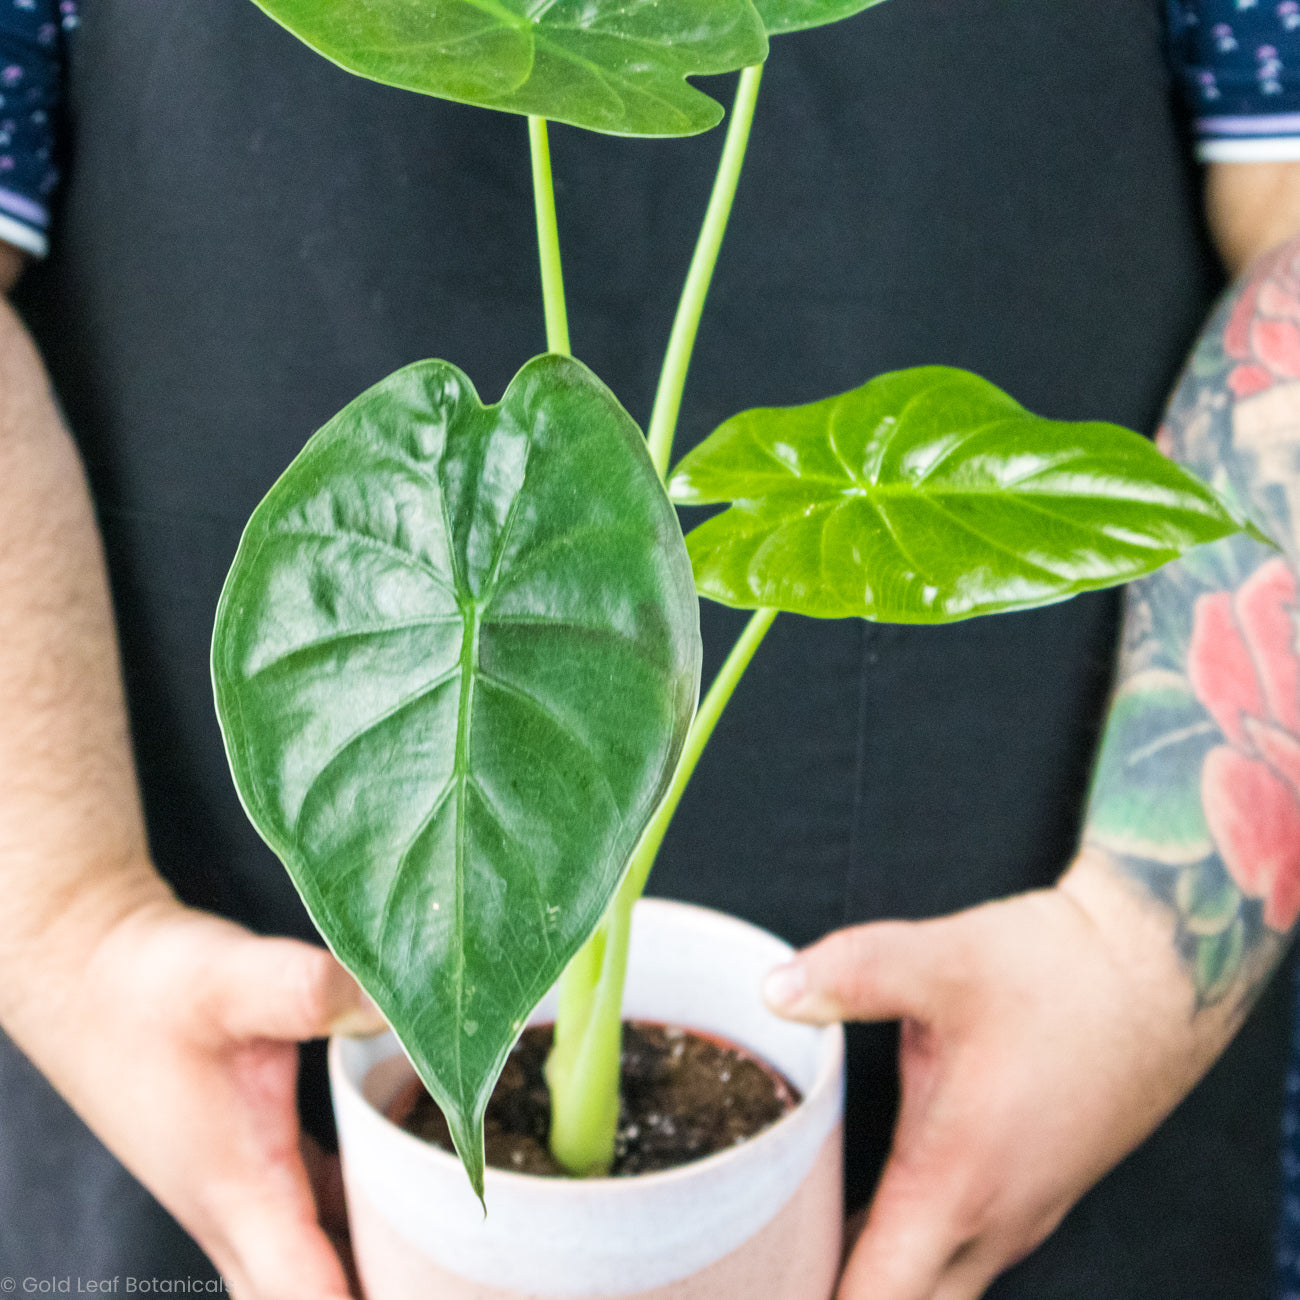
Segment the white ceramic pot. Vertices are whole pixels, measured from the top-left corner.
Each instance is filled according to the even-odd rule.
[[[557,1300],[561,1297],[623,1297],[643,1300],[829,1300],[841,1252],[842,1188],[843,1031],[790,1024],[768,1013],[759,994],[761,978],[791,950],[765,931],[716,912],[661,900],[643,900],[635,910],[625,1002],[627,1017],[677,1024],[719,1035],[750,1049],[782,1071],[804,1094],[800,1107],[741,1146],[673,1170],[623,1179],[556,1180],[488,1168],[485,1183],[486,1219],[456,1158],[402,1131],[381,1113],[414,1074],[392,1035],[366,1041],[336,1039],[330,1046],[330,1070],[356,1258],[368,1300]],[[534,1021],[554,1018],[550,998],[537,1009]]]

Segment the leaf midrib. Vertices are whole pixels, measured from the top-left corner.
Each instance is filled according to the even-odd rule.
[[[1146,498],[1140,493],[1152,486],[1150,481],[1134,485],[1132,494],[1121,494],[1101,489],[1091,494],[1052,488],[1042,490],[1022,487],[1023,479],[1013,484],[957,485],[921,488],[915,480],[903,480],[882,484],[846,483],[841,479],[820,475],[803,475],[782,486],[762,494],[734,495],[722,493],[710,500],[678,501],[679,505],[750,504],[797,495],[799,487],[805,484],[832,484],[834,489],[804,504],[820,504],[834,498],[909,497],[915,499],[978,496],[997,496],[1040,500],[1057,498],[1075,500],[1085,495],[1091,500],[1144,502]],[[1189,503],[1197,501],[1196,497],[1179,489],[1173,489]]]
[[[455,1061],[460,1105],[464,1108],[464,1078],[462,1060],[462,1034],[458,1031],[464,1020],[465,953],[463,940],[465,923],[464,892],[466,857],[466,806],[469,781],[469,745],[475,681],[477,667],[480,612],[478,602],[468,598],[462,607],[465,626],[460,658],[460,693],[453,770],[456,792],[456,824],[454,926],[462,941],[457,944],[454,977],[456,1005]]]

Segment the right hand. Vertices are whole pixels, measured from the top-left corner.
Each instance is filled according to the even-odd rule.
[[[117,921],[90,950],[72,989],[49,1000],[53,1013],[40,1030],[23,1034],[23,1045],[101,1140],[177,1219],[207,1253],[239,1300],[343,1300],[350,1292],[343,1267],[322,1223],[317,1194],[304,1162],[296,1103],[297,1043],[333,1033],[374,1033],[386,1027],[379,1014],[344,968],[325,950],[296,940],[263,938],[221,919],[158,898]],[[313,1172],[336,1184],[336,1176],[313,1152]]]
[[[901,1019],[900,1064],[902,1100],[890,1155],[863,1225],[849,1225],[851,1247],[837,1300],[978,1300],[996,1276],[1039,1245],[1083,1193],[1149,1134],[1208,1068],[1238,1021],[1230,1008],[1210,1008],[1194,1019],[1195,993],[1178,958],[1171,921],[1114,874],[1109,861],[1094,853],[1082,855],[1055,889],[1033,891],[928,921],[878,921],[835,932],[803,952],[771,978],[766,996],[777,1013],[812,1024]]]

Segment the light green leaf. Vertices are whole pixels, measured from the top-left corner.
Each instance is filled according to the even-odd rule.
[[[245,533],[221,598],[212,655],[217,704],[235,782],[252,821],[285,864],[328,943],[385,1012],[444,1114],[476,1188],[482,1187],[482,1113],[494,1082],[524,1020],[604,914],[642,830],[667,787],[695,707],[700,669],[698,610],[681,532],[634,423],[590,371],[566,357],[544,356],[523,367],[498,405],[483,407],[465,374],[440,360],[408,366],[365,393],[314,436],[257,509]]]
[[[1225,933],[1241,911],[1242,894],[1216,858],[1208,858],[1181,871],[1175,887],[1175,902],[1183,924],[1190,934],[1203,938]]]
[[[752,0],[770,36],[830,24],[856,14],[881,2],[881,0]]]
[[[1224,996],[1233,985],[1241,969],[1245,952],[1245,924],[1241,917],[1237,917],[1225,931],[1199,940],[1195,947],[1193,965],[1194,980],[1199,1000],[1202,1005],[1212,1004]]]
[[[1205,754],[1222,736],[1182,674],[1150,669],[1129,679],[1114,699],[1098,761],[1086,820],[1089,838],[1113,852],[1174,866],[1195,863],[1212,852],[1214,847],[1201,805],[1200,774]]]
[[[741,608],[770,607],[820,617],[859,617],[899,623],[937,623],[1044,604],[1146,574],[1191,547],[1240,531],[1242,526],[1206,486],[1162,456],[1147,439],[1112,424],[1054,422],[1034,416],[993,385],[973,374],[944,367],[926,367],[885,374],[848,393],[801,407],[747,411],[726,422],[683,460],[670,479],[670,496],[680,504],[731,503],[731,508],[691,532],[688,543],[701,595]]]
[[[264,11],[315,50],[347,70],[376,81],[464,103],[546,118],[618,135],[679,136],[702,132],[722,119],[721,105],[686,82],[686,76],[732,71],[765,60],[767,47],[763,24],[748,0],[473,0],[255,0]]]

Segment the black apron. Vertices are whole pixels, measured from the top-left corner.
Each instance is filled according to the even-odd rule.
[[[243,0],[89,0],[71,52],[71,164],[51,260],[28,275],[20,294],[89,467],[107,545],[153,852],[184,898],[269,932],[311,934],[291,884],[241,813],[223,756],[208,684],[208,645],[215,602],[246,516],[309,434],[361,390],[404,362],[437,355],[463,366],[489,401],[543,341],[524,120],[433,101],[353,79],[309,52]],[[1001,0],[895,0],[846,23],[774,42],[744,177],[689,384],[681,450],[745,406],[802,402],[846,389],[887,368],[938,362],[975,368],[1045,416],[1110,419],[1149,431],[1218,284],[1163,55],[1159,0],[1016,4]],[[1052,881],[1071,856],[1113,660],[1118,600],[1099,594],[1045,610],[934,630],[781,617],[720,726],[664,848],[651,890],[734,911],[801,944],[843,924],[881,916],[924,917]],[[1288,999],[1279,979],[1230,1053],[1157,1136],[1081,1204],[1047,1246],[993,1288],[1003,1300],[1247,1300],[1268,1295]],[[557,128],[552,135],[575,351],[645,420],[675,300],[722,142],[719,132],[689,141],[629,142]],[[210,1275],[196,1249],[103,1152],[8,1043],[0,1051],[0,1275]],[[848,1145],[850,1200],[864,1200],[886,1149],[896,1090],[891,1028],[853,1030]],[[744,618],[705,604],[706,682]],[[308,1124],[327,1127],[316,1053],[303,1083]]]

